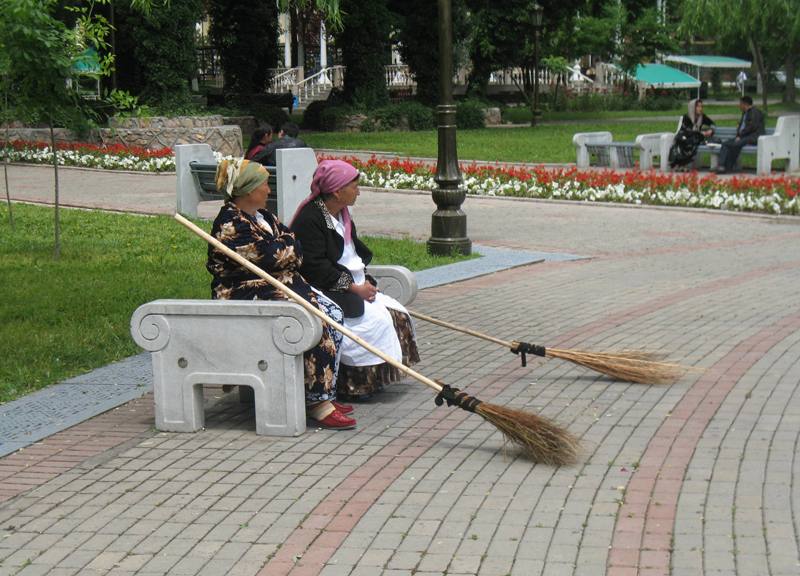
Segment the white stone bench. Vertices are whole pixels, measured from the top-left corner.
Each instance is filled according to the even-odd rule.
[[[745,146],[741,151],[742,155],[756,155],[757,174],[761,176],[770,174],[772,170],[772,161],[783,159],[788,161],[787,172],[795,172],[800,170],[800,115],[779,116],[775,128],[766,128],[766,134],[759,137],[756,145]],[[681,126],[680,119],[676,133],[666,133],[661,136],[660,143],[660,167],[662,171],[669,171],[669,151],[674,142],[674,138]],[[694,165],[697,166],[702,154],[707,153],[710,157],[710,170],[717,169],[720,146],[700,145]],[[715,137],[724,140],[735,137],[736,133],[736,127],[716,127],[715,132]]]
[[[597,165],[610,167],[615,169],[622,168],[630,168],[634,166],[633,152],[638,148],[638,144],[633,142],[614,142],[610,132],[588,132],[573,134],[573,144],[576,148],[576,164],[579,169],[589,168],[591,164],[591,158],[594,154],[597,159]]]
[[[270,183],[273,193],[268,200],[270,209],[275,212],[281,221],[286,222],[292,217],[298,205],[309,193],[311,181],[317,165],[316,156],[312,148],[288,148],[276,150],[276,167],[267,167],[271,174]],[[215,193],[213,184],[217,161],[210,146],[203,144],[175,146],[175,161],[177,181],[176,192],[176,208],[178,213],[192,217],[197,217],[200,202],[212,200],[222,200],[224,195]]]
[[[287,301],[180,300],[157,300],[138,307],[131,319],[131,334],[138,345],[152,354],[156,428],[163,431],[192,432],[204,427],[203,385],[239,386],[243,399],[251,395],[255,403],[256,433],[260,435],[297,436],[306,430],[303,353],[318,344],[322,333],[321,322],[299,305]],[[381,290],[404,304],[412,303],[417,291],[416,279],[408,269],[397,266],[371,266],[368,270],[378,281]]]
[[[639,166],[641,170],[652,170],[655,164],[653,159],[657,156],[663,159],[662,144],[662,137],[666,135],[668,136],[672,135],[671,133],[662,132],[658,133],[653,133],[638,135],[635,140],[637,145],[640,150],[639,161]],[[667,157],[669,150],[667,148]]]

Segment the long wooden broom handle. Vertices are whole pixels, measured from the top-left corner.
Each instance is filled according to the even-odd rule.
[[[486,334],[432,317],[426,315],[412,310],[408,310],[409,314],[414,317],[427,322],[460,332],[489,341],[499,345],[513,349],[514,347],[514,343],[509,341],[502,340]]]
[[[364,340],[342,325],[330,318],[323,312],[318,309],[288,287],[257,266],[223,244],[190,221],[176,213],[174,216],[177,221],[233,260],[268,282],[272,286],[324,322],[384,361],[405,374],[430,387],[438,392],[442,392],[442,385],[411,369]]]

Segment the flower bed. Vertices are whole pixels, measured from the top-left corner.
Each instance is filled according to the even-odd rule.
[[[553,168],[462,163],[463,184],[470,195],[503,196],[692,207],[777,214],[800,214],[800,178],[781,175],[766,177],[745,176],[726,178],[695,173],[682,174],[635,171],[622,172],[607,170],[578,171],[575,167]],[[155,150],[119,145],[102,146],[84,143],[58,143],[60,165],[152,172],[175,171],[173,150],[169,148]],[[361,171],[363,185],[381,188],[430,190],[434,188],[435,164],[403,159],[382,159],[373,157],[366,161],[355,158],[345,158]],[[52,163],[52,151],[45,142],[14,141],[9,155],[11,162]],[[0,159],[5,151],[1,148]]]
[[[117,144],[107,145],[99,145],[84,143],[57,142],[59,165],[86,167],[103,169],[154,172],[166,172],[175,170],[173,149],[169,148],[154,150]],[[53,153],[49,144],[42,142],[35,142],[18,140],[11,142],[9,158],[10,162],[21,162],[43,164],[53,164]],[[4,158],[6,147],[0,142],[0,158]]]
[[[622,172],[607,170],[578,171],[575,167],[555,168],[536,167],[528,168],[499,165],[482,165],[464,162],[461,166],[464,186],[469,194],[492,196],[505,196],[601,202],[697,207],[714,209],[782,214],[799,214],[798,195],[800,191],[800,178],[783,176],[758,177],[752,176],[721,178],[713,174],[703,175],[696,173],[679,174],[635,171]],[[345,158],[362,172],[362,184],[382,188],[430,190],[434,187],[435,165],[408,160],[389,160],[373,157],[366,161],[355,158]]]

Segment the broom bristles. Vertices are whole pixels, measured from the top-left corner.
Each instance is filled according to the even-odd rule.
[[[547,348],[546,355],[569,361],[609,376],[618,380],[647,384],[672,384],[682,377],[687,368],[678,364],[655,361],[645,359],[645,353],[632,351],[615,353],[592,352]]]
[[[498,405],[482,402],[476,407],[475,412],[501,431],[505,438],[520,448],[525,455],[536,462],[552,465],[566,465],[576,463],[580,448],[579,441],[571,433],[546,419],[531,413]]]

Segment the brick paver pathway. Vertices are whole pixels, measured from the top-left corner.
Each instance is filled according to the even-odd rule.
[[[592,255],[592,260],[534,265],[421,292],[414,305],[419,311],[475,327],[505,339],[521,338],[551,345],[592,349],[643,348],[670,352],[670,358],[699,368],[671,387],[619,383],[556,360],[531,361],[526,369],[506,350],[420,323],[421,371],[495,402],[536,411],[562,423],[583,439],[584,453],[578,465],[559,468],[530,464],[504,445],[501,436],[477,416],[434,405],[427,389],[412,382],[392,387],[375,402],[357,406],[358,429],[351,432],[311,431],[295,439],[257,437],[250,413],[232,396],[209,390],[207,429],[194,435],[153,432],[149,396],[0,461],[3,483],[0,507],[0,574],[19,574],[404,576],[680,575],[795,575],[799,574],[800,489],[794,481],[800,466],[795,456],[800,428],[800,306],[795,295],[800,281],[799,226],[775,221],[701,213],[469,198],[466,208],[472,240],[498,245]],[[432,205],[425,195],[363,193],[356,214],[361,230],[427,236]]]

